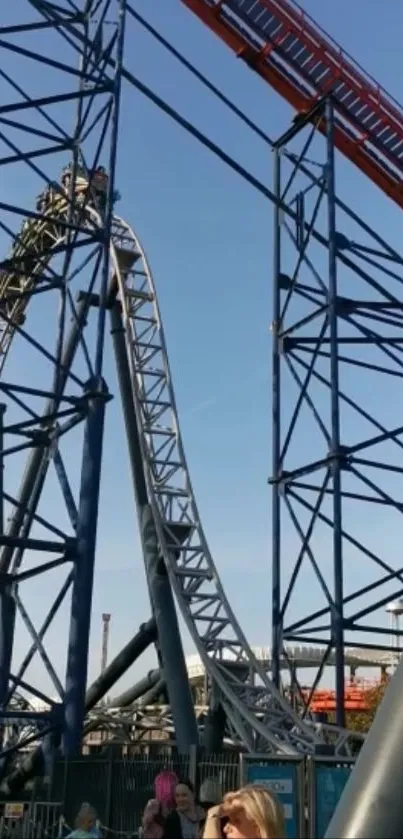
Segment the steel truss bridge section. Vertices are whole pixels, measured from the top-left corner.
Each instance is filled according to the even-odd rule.
[[[284,651],[284,655],[280,663],[281,670],[287,670],[290,666],[290,661],[296,670],[303,669],[317,669],[322,663],[327,648],[315,646],[293,645],[287,644]],[[353,675],[360,668],[372,668],[387,669],[394,661],[394,654],[390,652],[382,652],[378,650],[346,648],[345,655],[345,665],[351,669]],[[186,663],[190,682],[201,680],[205,675],[205,669],[198,655],[191,655],[186,658]],[[272,652],[271,648],[253,646],[252,650],[255,656],[263,665],[269,673],[272,668]],[[327,655],[326,665],[333,668],[335,664],[334,650]],[[230,652],[225,657],[230,658]]]
[[[310,110],[325,96],[331,94],[335,104],[334,127],[335,146],[401,207],[403,206],[403,107],[392,97],[325,32],[308,15],[294,0],[181,0],[246,63],[266,81],[302,115]],[[326,132],[325,120],[319,130]]]

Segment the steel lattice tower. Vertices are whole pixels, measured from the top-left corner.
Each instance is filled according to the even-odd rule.
[[[381,611],[391,598],[400,597],[402,570],[392,533],[400,533],[401,428],[395,416],[396,387],[401,376],[401,254],[335,195],[335,148],[359,169],[398,206],[402,207],[403,106],[314,21],[296,0],[181,0],[243,61],[298,112],[293,127],[276,145],[275,195],[257,185],[276,204],[273,324],[273,551],[273,677],[279,687],[281,665],[288,661],[291,674],[293,700],[306,711],[306,692],[302,696],[296,676],[297,661],[291,661],[284,641],[324,644],[324,654],[314,689],[326,664],[336,664],[337,720],[343,722],[344,648],[352,645],[384,651],[383,666],[390,664],[389,647],[382,642],[387,629]],[[318,129],[310,139],[301,128],[313,123]],[[326,136],[326,149],[320,151],[319,136]],[[320,111],[331,94],[327,116]]]
[[[0,366],[1,370],[1,469],[0,548],[0,717],[11,729],[7,754],[20,742],[21,725],[29,740],[61,727],[64,732],[64,753],[71,756],[79,749],[83,722],[105,407],[110,397],[102,374],[110,262],[110,249],[126,3],[91,0],[78,4],[65,0],[55,3],[34,0],[22,4],[19,24],[1,27],[2,44],[0,130],[3,195],[16,194],[15,203],[1,201],[1,252],[10,254],[1,264]],[[46,647],[46,633],[70,589],[71,601],[65,685]],[[29,664],[38,652],[52,685],[52,697],[29,680]],[[48,600],[39,626],[26,607],[26,587],[37,581],[38,600]],[[11,671],[15,627],[23,623],[30,639],[25,653]],[[102,163],[110,176],[102,207],[93,194],[93,174]],[[46,489],[50,474],[55,475],[65,506],[64,521],[53,516],[52,489]],[[13,706],[12,696],[22,690],[49,704],[50,712],[33,711],[25,701]],[[42,581],[58,566],[66,567],[65,580],[58,593]],[[68,198],[60,188],[61,171],[70,164]],[[80,174],[84,172],[88,182],[79,199],[75,188]],[[72,461],[80,472],[79,482],[70,479]],[[91,202],[94,221],[86,213]]]
[[[143,385],[136,371],[155,356],[155,326],[153,281],[142,247],[130,226],[117,216],[115,180],[121,88],[126,14],[126,0],[87,0],[78,5],[68,0],[58,3],[25,0],[22,7],[23,22],[1,28],[3,105],[0,109],[0,137],[4,150],[0,161],[9,193],[21,193],[20,203],[2,202],[1,245],[8,257],[0,264],[0,371],[1,408],[0,565],[0,720],[2,727],[0,775],[11,768],[5,785],[14,790],[44,768],[44,756],[52,757],[60,743],[67,758],[80,750],[84,718],[150,643],[155,643],[160,670],[155,680],[133,688],[133,697],[153,689],[157,698],[167,688],[178,747],[184,751],[197,741],[198,734],[171,586],[158,543],[155,517],[150,510],[148,463],[142,443],[141,417],[135,413],[135,394],[147,423],[158,419],[162,388],[155,392],[155,370],[151,368],[153,387]],[[151,617],[87,691],[87,672],[104,431],[105,407],[119,389],[151,603]],[[66,676],[59,675],[63,639],[58,630],[57,651],[48,649],[55,640],[54,624],[62,609],[66,610]],[[110,389],[104,377],[106,338],[111,335],[117,375]],[[17,750],[39,738],[42,742],[25,763],[14,769],[8,762]],[[38,657],[47,671],[43,682],[30,675]],[[7,67],[7,56],[19,58],[18,69]],[[33,708],[33,696],[46,710]],[[58,580],[50,576],[58,568]],[[59,591],[60,573],[65,577]],[[29,637],[22,640],[22,627]]]
[[[402,429],[394,398],[402,376],[402,256],[336,196],[333,103],[329,98],[298,119],[275,146],[275,187],[277,202],[274,233],[273,374],[273,468],[271,481],[273,494],[273,677],[279,685],[281,658],[287,659],[294,684],[299,691],[296,702],[307,706],[327,664],[335,664],[337,723],[344,723],[345,647],[384,649],[386,664],[389,648],[384,608],[390,599],[401,595],[403,567],[392,541],[384,537],[388,528],[397,535],[401,523]],[[293,663],[288,656],[286,642],[323,645],[323,657],[308,699],[301,694]]]

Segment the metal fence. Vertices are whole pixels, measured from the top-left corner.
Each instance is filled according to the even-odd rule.
[[[148,800],[154,795],[153,784],[156,774],[165,769],[173,769],[182,780],[189,779],[197,789],[205,778],[214,778],[219,781],[224,792],[237,786],[239,782],[239,755],[233,754],[203,757],[197,760],[196,755],[188,757],[181,756],[171,750],[161,754],[140,754],[123,758],[112,755],[98,757],[84,756],[75,760],[56,764],[52,781],[51,798],[63,801],[63,811],[67,824],[73,825],[75,816],[82,801],[89,801],[96,809],[101,823],[116,833],[136,834],[141,823],[142,814]]]
[[[188,757],[179,756],[173,749],[139,753],[124,758],[112,750],[107,755],[84,756],[76,760],[56,763],[48,791],[49,802],[37,801],[0,804],[0,839],[57,839],[66,835],[72,829],[78,809],[83,801],[89,801],[97,811],[104,836],[111,838],[120,834],[121,839],[137,836],[143,812],[148,800],[154,796],[153,784],[156,776],[162,769],[173,769],[181,780],[189,779],[198,790],[206,778],[218,780],[223,793],[246,782],[265,783],[278,794],[285,808],[288,837],[302,839],[306,836],[322,839],[352,768],[353,761],[340,761],[330,758],[298,759],[298,783],[293,777],[294,771],[291,760],[286,764],[284,759],[259,755],[248,755],[248,772],[245,776],[245,761],[236,752],[206,757],[195,751]]]
[[[176,755],[163,754],[157,757],[144,754],[123,759],[111,756],[105,757],[85,757],[56,765],[52,785],[52,799],[61,798],[64,803],[63,813],[68,824],[73,826],[76,813],[83,801],[90,801],[97,811],[101,824],[118,833],[136,834],[141,822],[142,814],[148,800],[154,796],[153,786],[154,778],[162,769],[173,769],[180,778],[189,778],[190,772],[189,758]]]
[[[57,839],[60,835],[60,820],[63,808],[61,803],[36,801],[27,803],[20,802],[15,805],[3,805],[0,820],[0,839]],[[13,806],[16,812],[11,811]]]

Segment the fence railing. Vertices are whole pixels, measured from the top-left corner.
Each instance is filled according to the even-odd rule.
[[[230,753],[207,756],[192,754],[188,757],[179,756],[173,750],[159,754],[136,754],[123,759],[112,751],[107,755],[82,757],[76,760],[56,763],[49,791],[49,802],[37,801],[0,804],[0,839],[56,839],[68,833],[67,826],[72,827],[78,810],[83,801],[89,801],[97,811],[104,837],[136,837],[141,823],[142,814],[149,799],[154,796],[153,783],[156,775],[164,769],[173,769],[180,779],[190,779],[197,790],[206,778],[219,781],[223,794],[245,782],[259,782],[268,786],[283,802],[288,839],[322,839],[353,766],[353,761],[340,762],[330,758],[304,759],[285,759],[256,755],[241,756]]]
[[[15,803],[9,802],[2,805],[2,813],[0,817],[0,839],[57,839],[60,835],[60,821],[63,808],[61,803],[51,802],[32,801]]]

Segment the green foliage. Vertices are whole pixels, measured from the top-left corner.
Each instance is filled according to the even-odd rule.
[[[391,677],[385,676],[378,684],[365,690],[365,696],[369,706],[367,711],[351,712],[347,713],[346,725],[348,729],[364,733],[368,732],[374,719],[378,708],[382,700]]]

